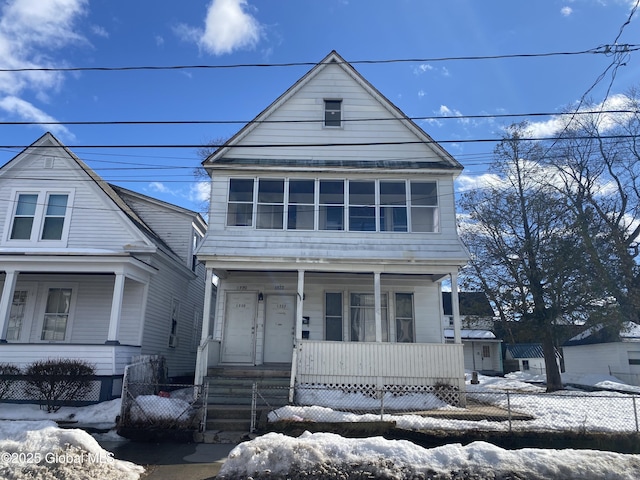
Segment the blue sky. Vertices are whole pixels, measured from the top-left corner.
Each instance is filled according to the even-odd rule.
[[[521,118],[448,119],[457,115],[484,115],[557,112],[580,99],[591,86],[590,98],[599,103],[611,85],[610,101],[640,82],[640,53],[631,53],[612,80],[611,71],[596,83],[613,58],[600,54],[471,60],[454,59],[461,57],[578,52],[614,42],[637,0],[439,0],[191,0],[184,2],[165,0],[0,0],[0,70],[33,67],[104,67],[275,64],[319,61],[334,49],[348,61],[417,59],[409,62],[354,64],[355,68],[410,117],[441,117],[417,122],[466,167],[458,185],[467,188],[484,178],[494,144],[469,140],[498,138],[504,125]],[[201,207],[202,191],[191,171],[200,163],[194,148],[166,149],[99,149],[82,147],[89,145],[193,145],[231,136],[243,125],[236,123],[200,125],[9,125],[5,122],[62,121],[184,120],[249,121],[312,67],[308,66],[140,71],[0,72],[0,123],[0,145],[29,145],[48,129],[108,181],[195,210]],[[637,14],[618,39],[618,44],[640,45]],[[543,136],[554,122],[554,117],[532,117],[535,129]],[[20,149],[0,148],[0,165],[12,158]]]

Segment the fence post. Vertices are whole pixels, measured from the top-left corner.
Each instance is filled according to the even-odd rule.
[[[381,415],[380,421],[383,422],[384,420],[384,396],[385,394],[384,389],[380,389],[382,390],[379,390],[380,400],[380,417]]]
[[[637,398],[635,395],[632,397],[633,401],[634,415],[635,419],[636,431],[637,433],[640,432],[639,425],[638,413],[637,406]]]
[[[510,401],[510,393],[511,392],[507,391],[507,397],[508,417],[509,431],[511,434],[512,430],[512,417]]]
[[[253,381],[252,390],[251,413],[251,417],[250,432],[252,433],[256,430],[255,426],[256,422],[256,418],[257,388],[257,383]]]

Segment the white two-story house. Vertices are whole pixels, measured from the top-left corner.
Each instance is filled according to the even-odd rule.
[[[105,400],[120,395],[124,367],[139,355],[160,355],[166,358],[169,376],[192,375],[201,329],[204,292],[204,266],[194,261],[194,248],[206,232],[206,224],[198,213],[107,183],[51,134],[47,133],[6,164],[0,168],[0,318],[0,362],[23,367],[36,360],[57,359],[82,359],[96,366],[97,382],[87,401]]]
[[[205,263],[208,277],[218,276],[218,298],[211,326],[205,322],[196,371],[196,382],[202,380],[211,366],[258,366],[271,364],[291,367],[291,384],[373,386],[401,385],[421,389],[443,383],[462,390],[465,381],[456,285],[458,269],[467,262],[467,254],[457,234],[454,201],[454,180],[463,167],[365,79],[337,53],[333,51],[202,163],[211,177],[211,198],[208,230],[197,255]],[[441,281],[453,283],[455,344],[445,343],[441,326],[443,317]]]

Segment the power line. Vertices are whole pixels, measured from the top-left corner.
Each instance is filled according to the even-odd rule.
[[[253,68],[279,68],[284,67],[315,66],[319,62],[287,62],[283,63],[253,63],[231,64],[173,65],[164,66],[158,65],[123,66],[103,67],[34,67],[0,68],[0,72],[83,72],[148,71],[181,70],[224,69]],[[470,56],[393,59],[365,60],[359,60],[340,62],[335,62],[353,65],[358,64],[422,63],[428,62],[494,60],[499,59],[528,58],[539,58],[559,56],[570,56],[590,54],[602,54],[607,55],[618,51],[630,52],[640,49],[640,44],[626,44],[620,45],[614,44],[612,45],[601,45],[587,50],[555,52]]]
[[[107,120],[67,121],[60,120],[52,121],[0,121],[0,125],[13,126],[48,125],[106,125],[110,126],[125,125],[176,125],[241,124],[278,124],[323,123],[324,119],[314,119],[266,120]],[[407,119],[413,121],[454,120],[491,119],[508,118],[531,117],[556,117],[580,115],[609,114],[639,114],[640,110],[634,109],[616,109],[614,110],[605,110],[570,112],[542,112],[520,113],[488,114],[455,115],[441,116],[437,115],[405,117],[401,118],[344,118],[340,121],[346,123],[400,121]]]
[[[486,143],[501,142],[505,138],[479,138],[473,139],[415,140],[399,141],[359,142],[339,142],[317,143],[252,144],[233,146],[235,145],[217,144],[122,144],[65,145],[66,148],[73,149],[83,148],[94,149],[172,149],[220,148],[224,147],[232,149],[303,148],[311,147],[315,148],[332,147],[357,147],[432,144],[454,143]],[[28,149],[51,148],[51,145],[0,145],[0,149]],[[549,137],[521,137],[516,140],[520,141],[556,141],[565,138],[561,136],[551,136]],[[637,138],[637,135],[629,134],[623,135],[618,134],[614,135],[597,135],[598,139],[624,139]],[[575,140],[587,140],[597,138],[593,135],[578,135],[571,138]]]

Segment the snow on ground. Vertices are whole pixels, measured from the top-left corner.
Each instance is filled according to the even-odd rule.
[[[41,409],[38,405],[30,404],[0,403],[0,420],[49,420],[65,422],[76,422],[83,425],[90,424],[93,426],[105,428],[115,427],[116,417],[120,415],[121,403],[120,398],[109,401],[83,407],[63,407],[56,412],[47,413],[46,409]]]
[[[400,479],[421,476],[440,480],[473,478],[478,479],[515,478],[523,479],[550,480],[637,480],[640,475],[640,455],[629,455],[587,450],[562,450],[540,449],[505,450],[485,442],[475,442],[469,445],[453,444],[430,449],[425,449],[405,440],[387,440],[381,437],[374,437],[363,439],[348,439],[335,434],[306,432],[296,439],[277,433],[270,433],[239,445],[231,451],[217,478],[224,479],[253,478],[272,478],[282,475],[290,478],[326,478],[387,478]]]
[[[8,480],[36,479],[41,480],[73,479],[128,480],[137,480],[145,470],[141,467],[132,463],[115,459],[111,453],[103,449],[94,438],[83,430],[75,429],[61,429],[52,421],[0,421],[0,478]]]
[[[475,421],[409,414],[359,414],[340,411],[339,407],[332,408],[315,406],[286,406],[269,413],[269,421],[286,420],[322,422],[346,422],[394,421],[399,428],[415,430],[474,430],[478,429],[492,431],[519,430],[629,432],[637,431],[636,414],[640,415],[640,402],[631,395],[610,391],[589,392],[569,390],[546,394],[544,386],[527,383],[532,377],[518,373],[508,375],[504,378],[479,376],[480,383],[476,385],[467,384],[467,399],[499,407],[505,411],[510,407],[514,412],[532,416],[532,420],[512,420],[510,424],[504,417],[491,420]],[[602,376],[573,377],[574,383],[592,386],[606,381],[615,384],[614,390],[624,390],[625,385],[613,377]],[[350,404],[346,398],[341,400],[342,404]]]

